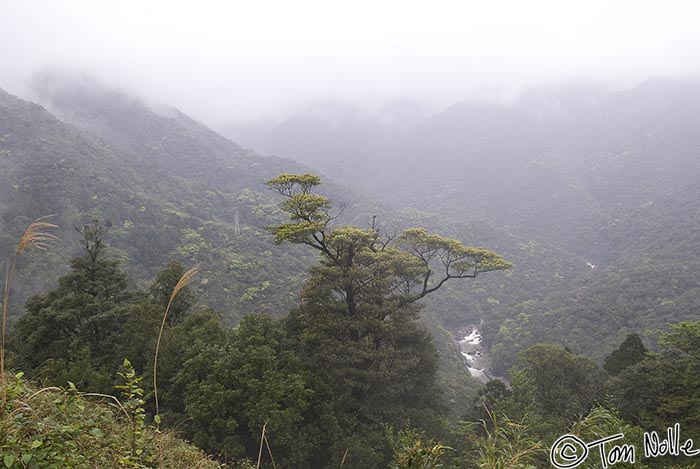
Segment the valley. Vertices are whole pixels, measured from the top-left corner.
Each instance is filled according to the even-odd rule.
[[[601,378],[596,370],[630,333],[636,333],[650,350],[662,350],[671,325],[695,319],[700,305],[699,259],[700,143],[693,126],[700,118],[700,82],[689,80],[651,80],[623,93],[575,88],[526,94],[511,107],[461,102],[435,114],[413,115],[387,126],[354,112],[346,123],[342,106],[316,117],[295,118],[264,129],[235,130],[249,150],[172,108],[153,108],[140,99],[90,79],[74,82],[47,75],[35,78],[31,103],[0,91],[0,154],[4,170],[0,176],[0,256],[9,259],[21,235],[21,226],[45,214],[55,213],[58,242],[45,257],[33,253],[21,259],[9,307],[11,323],[24,324],[25,302],[34,314],[44,314],[55,306],[36,309],[37,302],[66,275],[89,230],[105,224],[106,255],[121,266],[133,299],[112,314],[125,315],[124,327],[148,330],[148,325],[131,325],[137,302],[167,265],[199,266],[199,275],[191,284],[193,317],[178,334],[211,334],[213,349],[185,349],[191,360],[246,343],[239,328],[277,344],[268,380],[297,379],[300,387],[280,390],[299,407],[285,428],[316,434],[304,412],[313,400],[295,392],[343,394],[343,388],[316,388],[320,379],[334,384],[336,373],[356,388],[325,415],[362,415],[370,422],[352,423],[376,430],[375,415],[400,422],[390,383],[409,377],[362,369],[344,370],[344,355],[334,356],[328,343],[315,341],[330,330],[336,338],[355,327],[320,318],[341,299],[354,308],[346,295],[324,297],[321,285],[338,282],[337,259],[325,242],[360,244],[371,260],[393,243],[425,262],[424,290],[441,289],[410,308],[377,284],[375,295],[389,295],[371,306],[397,303],[408,319],[389,332],[396,346],[381,357],[399,368],[433,370],[437,387],[402,402],[425,406],[411,411],[425,428],[447,428],[423,414],[440,397],[448,424],[480,415],[475,402],[507,404],[509,392],[524,392],[522,367],[564,350],[570,361],[590,374],[584,397],[596,396]],[[493,252],[504,262],[495,268],[471,266],[475,271],[458,282],[448,266],[444,287],[433,262],[452,258],[465,244],[469,260]],[[254,453],[253,434],[241,433],[245,448],[207,440],[206,413],[201,410],[187,430],[206,451],[219,452],[223,446],[241,455]],[[268,187],[287,174],[300,188],[322,212],[282,204]],[[418,267],[389,250],[385,261],[360,265],[383,273],[385,280],[398,276],[413,287]],[[198,376],[191,362],[178,362],[183,371],[165,370],[171,383],[193,379],[188,400],[221,386]],[[339,427],[316,456],[327,461],[354,437]],[[144,366],[149,355],[143,344],[127,343],[137,365]],[[172,417],[184,418],[185,398],[171,390]],[[374,410],[350,405],[357,394],[373,393]],[[300,220],[312,223],[318,239],[293,234]],[[381,461],[380,451],[363,453],[356,443],[358,461]],[[318,164],[325,172],[307,188],[305,178],[319,172],[306,164]],[[437,236],[405,238],[417,226]],[[344,352],[366,366],[360,357],[371,352],[362,348]],[[317,377],[302,365],[307,359],[320,364]],[[381,338],[382,321],[363,326]],[[309,461],[289,448],[287,461]],[[419,363],[412,363],[408,346],[417,346]],[[95,362],[96,377],[106,373],[107,364]],[[362,345],[358,331],[349,342]],[[70,369],[53,373],[69,377]],[[292,212],[292,225],[282,223]]]

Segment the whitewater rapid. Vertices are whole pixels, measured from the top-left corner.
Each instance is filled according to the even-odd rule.
[[[467,363],[467,368],[472,377],[485,384],[490,378],[488,374],[488,360],[482,348],[482,335],[477,327],[472,326],[470,332],[464,336],[459,342],[461,353],[465,358]]]

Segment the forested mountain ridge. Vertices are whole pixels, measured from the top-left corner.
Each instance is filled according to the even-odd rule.
[[[520,263],[512,249],[524,240],[551,252],[538,258],[545,266],[558,258],[568,265],[584,267],[565,274],[559,270],[558,281],[532,285],[528,291],[509,289],[519,300],[504,301],[486,312],[486,339],[496,347],[496,360],[504,373],[516,352],[541,340],[561,343],[578,352],[601,358],[623,339],[627,331],[649,331],[649,344],[668,323],[695,317],[698,291],[695,240],[700,169],[700,140],[696,130],[700,115],[700,80],[656,78],[624,91],[608,91],[601,87],[584,85],[526,91],[510,105],[464,102],[400,128],[386,130],[379,138],[371,132],[353,148],[342,147],[347,161],[329,161],[324,165],[331,176],[351,164],[354,158],[375,165],[352,181],[391,205],[428,211],[456,223],[492,225],[515,236],[509,246],[491,245],[515,261],[514,275],[540,276],[543,265],[530,269],[532,258]],[[260,148],[285,156],[284,122],[256,135]],[[302,154],[303,142],[296,140],[296,152]],[[334,129],[343,143],[342,129]],[[512,318],[501,330],[501,320]],[[499,354],[507,349],[509,358]]]
[[[273,302],[272,306],[266,305],[259,311],[282,315],[286,309],[274,310],[282,283],[292,302],[296,301],[299,282],[290,271],[302,271],[299,256],[280,258],[277,254],[294,248],[271,247],[271,238],[261,229],[273,222],[276,209],[262,183],[280,172],[307,170],[288,160],[261,156],[246,150],[172,109],[157,112],[126,93],[112,90],[89,79],[62,79],[58,77],[45,76],[34,81],[36,98],[87,138],[111,150],[119,163],[138,175],[134,182],[136,192],[147,190],[158,200],[167,201],[176,212],[192,218],[187,235],[192,241],[181,240],[182,248],[174,238],[169,248],[160,249],[159,256],[176,249],[181,261],[214,266],[227,261],[229,266],[218,275],[206,275],[211,281],[201,291],[213,299],[202,299],[213,307],[224,309],[225,287],[232,291],[228,297],[248,298],[241,302],[241,309],[254,312],[258,302]],[[428,300],[424,315],[432,325],[440,324],[454,330],[492,315],[496,304],[515,304],[524,292],[552,287],[562,279],[585,271],[585,260],[573,258],[559,249],[528,240],[519,233],[485,220],[456,220],[434,215],[428,211],[396,210],[368,200],[365,195],[324,179],[322,190],[344,209],[336,224],[340,226],[349,223],[368,227],[375,213],[377,226],[386,234],[413,226],[424,226],[436,232],[503,252],[514,264],[514,274],[508,277],[498,275],[498,281],[477,279],[468,285],[448,286],[446,295]],[[248,253],[255,260],[243,264],[237,260],[228,260],[233,254],[220,255],[224,250],[198,239],[192,229],[200,230],[207,239],[220,239],[222,230],[230,240],[237,211],[244,242],[255,244],[259,250]],[[138,225],[156,237],[156,223],[145,220]],[[131,257],[141,278],[148,277],[145,267],[138,264],[139,255]],[[270,258],[281,263],[265,274],[262,267]],[[279,271],[288,278],[277,283],[264,276],[277,277]],[[291,268],[282,267],[287,260],[297,263]],[[265,280],[273,283],[263,292]],[[149,265],[163,265],[154,259]],[[173,232],[160,235],[173,237]],[[144,254],[155,255],[154,249]]]
[[[94,138],[73,126],[60,121],[39,106],[20,100],[2,91],[0,95],[3,164],[2,253],[9,253],[20,228],[26,221],[48,213],[56,213],[55,222],[61,226],[61,249],[55,250],[51,268],[29,272],[22,283],[35,292],[37,284],[45,286],[65,268],[66,260],[77,248],[75,226],[98,218],[112,223],[109,239],[113,254],[125,261],[131,279],[137,283],[150,278],[172,257],[188,264],[202,264],[206,286],[206,303],[215,307],[226,304],[232,322],[249,308],[281,315],[293,304],[296,297],[290,285],[300,286],[303,273],[311,258],[303,253],[294,253],[294,247],[280,249],[274,256],[271,251],[273,244],[263,228],[274,220],[276,208],[261,182],[282,171],[299,170],[300,166],[288,161],[256,156],[222,138],[212,139],[204,129],[183,117],[184,124],[162,117],[163,124],[171,131],[152,137],[168,144],[169,137],[174,147],[158,153],[147,147],[142,152],[157,155],[153,160],[136,160],[132,153]],[[205,172],[219,177],[219,187],[209,187],[186,174]],[[124,122],[131,122],[133,129],[148,129],[142,116],[150,116],[144,108],[140,115],[124,115]],[[258,292],[265,290],[265,301],[250,307]],[[121,133],[125,147],[131,141]],[[26,293],[14,297],[26,299]],[[189,141],[189,147],[180,145]]]
[[[400,208],[407,206],[456,219],[490,219],[526,232],[528,236],[547,243],[572,241],[565,247],[584,256],[595,254],[597,228],[610,217],[622,215],[629,209],[648,202],[650,198],[682,187],[696,181],[700,163],[695,157],[699,144],[695,124],[700,114],[700,80],[651,79],[628,91],[611,92],[589,85],[525,91],[512,105],[471,102],[461,102],[412,124],[388,129],[381,138],[370,132],[358,137],[362,127],[356,126],[351,130],[355,147],[348,149],[342,127],[332,127],[335,140],[326,135],[325,141],[336,143],[340,161],[333,157],[336,147],[327,146],[329,176],[336,176],[357,158],[374,164],[352,182]],[[261,150],[284,156],[286,146],[292,146],[302,162],[304,145],[313,153],[313,142],[303,143],[310,129],[298,128],[293,144],[287,145],[292,137],[285,129],[286,120],[253,139]],[[322,121],[307,123],[324,135]],[[368,115],[365,120],[377,119],[381,129],[381,116]],[[575,229],[575,240],[566,234]]]
[[[200,306],[209,306],[222,314],[227,325],[235,325],[245,313],[266,313],[280,318],[299,302],[300,291],[315,254],[292,245],[278,246],[265,228],[278,222],[281,213],[265,182],[280,173],[311,171],[294,162],[249,152],[176,111],[168,110],[166,117],[131,96],[91,82],[66,82],[47,90],[48,82],[44,80],[42,92],[48,107],[64,119],[60,120],[43,108],[3,92],[1,97],[0,132],[4,137],[0,148],[8,170],[1,175],[3,189],[1,254],[8,259],[24,226],[36,217],[49,213],[58,214],[51,220],[60,226],[57,245],[37,263],[36,253],[21,258],[9,312],[14,319],[24,311],[24,301],[32,294],[48,291],[68,266],[68,259],[80,252],[80,236],[76,230],[94,219],[112,223],[107,235],[108,255],[120,259],[133,287],[144,288],[171,259],[186,265],[201,265],[201,271],[193,286]],[[422,315],[424,323],[434,332],[441,355],[441,374],[450,384],[447,398],[459,401],[460,408],[471,404],[454,392],[473,395],[476,385],[469,379],[449,331],[440,326],[458,327],[471,320],[462,300],[485,307],[493,293],[472,294],[472,290],[454,287],[443,297],[428,306]],[[375,213],[377,226],[387,235],[410,226],[426,226],[424,214],[395,212],[373,203],[358,193],[326,180],[319,191],[330,196],[343,216],[333,223],[369,227]],[[446,234],[468,240],[480,235],[478,230],[455,231],[451,225],[442,225]],[[439,231],[441,224],[429,215],[428,227]],[[492,226],[482,233],[498,233]],[[478,244],[489,245],[486,238]]]
[[[533,93],[513,112],[490,104],[460,104],[414,125],[420,130],[409,136],[384,139],[373,151],[387,150],[370,161],[389,164],[393,171],[372,172],[374,195],[387,186],[396,190],[381,194],[382,203],[416,209],[394,210],[374,204],[355,192],[324,181],[325,192],[347,206],[340,222],[368,226],[374,213],[384,232],[422,225],[446,235],[492,248],[514,263],[512,274],[446,287],[444,296],[429,299],[423,315],[429,323],[455,330],[484,318],[486,339],[493,344],[503,372],[517,351],[540,340],[551,340],[600,358],[632,330],[648,330],[651,342],[667,321],[690,318],[695,301],[692,259],[682,255],[694,228],[697,164],[691,121],[698,111],[693,83],[656,80],[628,92],[607,94],[595,89],[561,91],[557,96]],[[275,247],[263,228],[277,220],[278,212],[262,182],[282,172],[307,170],[290,160],[260,156],[224,138],[174,109],[156,112],[136,98],[89,81],[62,81],[46,77],[35,80],[35,95],[65,122],[58,121],[43,109],[3,94],[3,147],[13,180],[3,185],[5,246],[10,246],[10,228],[48,211],[59,212],[66,246],[76,239],[72,224],[98,216],[112,221],[110,240],[114,254],[125,260],[131,279],[138,283],[150,278],[169,258],[205,265],[199,292],[202,302],[224,311],[232,324],[244,312],[255,311],[283,315],[297,300],[304,272],[313,257],[293,246]],[[47,271],[26,273],[27,293],[48,286]],[[415,175],[422,154],[428,152],[439,162]],[[64,269],[67,254],[53,254],[57,273]],[[509,141],[497,137],[512,128],[518,129]],[[352,176],[346,165],[338,174]]]

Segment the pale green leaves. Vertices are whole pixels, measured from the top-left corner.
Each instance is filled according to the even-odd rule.
[[[275,242],[279,244],[284,241],[295,243],[304,243],[309,242],[313,235],[323,230],[325,225],[320,222],[315,222],[302,221],[295,223],[286,223],[268,228],[275,236]]]
[[[484,272],[508,269],[512,267],[511,263],[505,260],[497,254],[484,248],[464,247],[458,257],[464,258],[465,260],[452,263],[451,266],[456,270],[463,272],[474,270],[480,272]]]
[[[353,256],[360,255],[365,251],[371,252],[378,241],[378,233],[373,230],[364,230],[350,226],[336,229],[328,234],[327,243],[328,249],[334,253],[334,257],[339,261],[344,258],[349,254]]]
[[[286,199],[280,204],[280,208],[284,211],[290,214],[291,220],[316,221],[326,221],[330,218],[327,212],[330,208],[330,201],[325,197],[313,194],[295,194]]]
[[[280,208],[288,214],[292,223],[286,223],[268,228],[275,236],[276,242],[280,243],[284,241],[308,244],[316,248],[320,248],[319,242],[315,237],[322,236],[327,224],[331,218],[328,212],[331,207],[330,201],[325,197],[311,193],[312,188],[320,184],[320,177],[309,174],[298,175],[290,174],[283,174],[265,183],[272,189],[277,191],[286,198],[280,204]]]
[[[297,194],[309,194],[313,188],[321,183],[320,177],[310,174],[297,175],[295,174],[281,174],[281,175],[266,182],[266,184],[269,188],[278,191],[282,196],[291,197]]]
[[[420,259],[428,268],[433,260],[437,260],[446,270],[446,274],[452,276],[474,275],[483,272],[509,269],[512,265],[497,254],[484,248],[466,246],[460,241],[429,233],[424,228],[411,228],[403,232],[399,239],[399,245],[408,252]]]

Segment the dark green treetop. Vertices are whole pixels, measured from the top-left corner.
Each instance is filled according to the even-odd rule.
[[[622,342],[618,348],[605,358],[604,365],[605,371],[611,375],[618,375],[622,370],[643,360],[648,351],[643,344],[639,335],[635,333],[627,334],[626,339]]]

